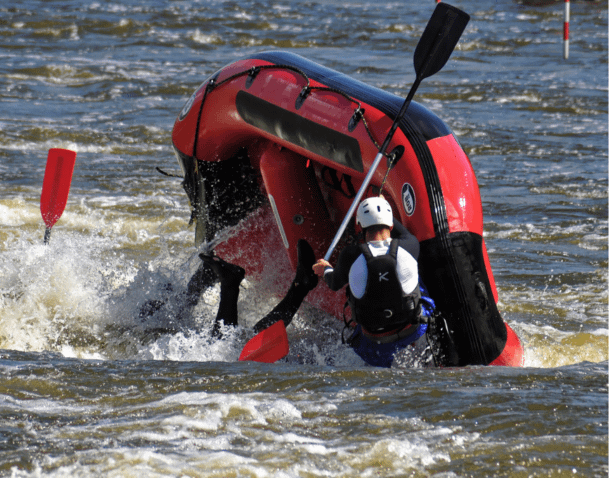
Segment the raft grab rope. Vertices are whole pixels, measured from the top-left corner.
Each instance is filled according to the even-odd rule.
[[[382,147],[374,137],[365,118],[365,109],[361,107],[361,103],[346,93],[336,88],[321,86],[311,86],[309,76],[302,70],[293,66],[292,65],[261,65],[252,67],[240,72],[231,75],[221,81],[217,81],[217,75],[210,79],[205,87],[205,92],[200,107],[197,123],[196,131],[198,132],[200,124],[200,120],[205,100],[208,94],[225,84],[243,76],[247,76],[245,84],[246,89],[250,88],[256,78],[262,70],[278,69],[289,70],[295,72],[306,80],[306,84],[302,89],[296,100],[295,107],[298,111],[307,98],[314,90],[319,91],[325,91],[341,95],[349,101],[357,105],[347,127],[348,131],[352,132],[361,120],[370,139],[379,152]],[[394,154],[394,152],[389,153],[385,152],[384,154],[390,161]],[[197,134],[193,150],[193,157],[196,157],[196,152]]]

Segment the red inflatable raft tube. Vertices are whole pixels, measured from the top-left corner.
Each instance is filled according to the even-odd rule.
[[[199,241],[212,239],[219,229],[239,223],[248,224],[247,217],[265,207],[272,211],[280,240],[294,269],[297,261],[296,244],[301,237],[310,242],[319,258],[324,256],[404,100],[289,52],[264,52],[228,65],[204,82],[191,97],[177,118],[172,135],[173,145],[184,174],[184,186],[192,206]],[[413,101],[397,130],[388,151],[403,146],[403,154],[383,184],[383,195],[391,204],[395,215],[420,241],[419,266],[421,277],[442,316],[444,360],[446,366],[485,365],[523,366],[523,347],[516,334],[503,320],[497,308],[497,292],[484,241],[482,204],[473,167],[452,132],[436,115]],[[232,256],[252,274],[264,267],[265,248],[270,248],[269,231],[260,231],[252,220],[248,232],[221,247],[234,249]],[[310,295],[312,302],[340,318],[345,298],[321,285]],[[377,195],[388,166],[381,162],[365,196]],[[345,234],[345,241],[355,235],[353,226]]]

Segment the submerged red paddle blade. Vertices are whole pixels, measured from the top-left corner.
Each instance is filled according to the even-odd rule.
[[[247,343],[240,354],[239,361],[252,361],[268,363],[273,363],[286,356],[289,352],[289,344],[286,329],[283,320],[279,321],[256,335]]]
[[[49,150],[43,183],[41,197],[40,207],[42,216],[47,228],[47,234],[44,236],[47,243],[50,230],[62,214],[66,205],[72,178],[76,156],[76,152],[70,150],[57,148],[53,148]]]

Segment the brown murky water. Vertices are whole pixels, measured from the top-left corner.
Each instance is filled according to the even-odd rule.
[[[472,367],[458,370],[378,370],[365,366],[339,341],[340,322],[305,306],[289,329],[292,352],[283,363],[263,365],[235,362],[247,331],[241,330],[215,343],[208,330],[218,301],[217,290],[208,290],[194,316],[178,325],[178,333],[159,335],[153,330],[175,324],[172,316],[151,324],[138,319],[138,308],[170,282],[179,292],[197,265],[187,202],[179,181],[159,174],[154,168],[178,171],[169,143],[172,124],[189,95],[211,73],[238,58],[260,50],[287,49],[380,88],[405,96],[414,80],[412,54],[435,3],[391,2],[227,1],[53,2],[25,0],[14,6],[0,5],[0,448],[0,476],[272,476],[276,477],[427,476],[607,476],[607,3],[571,1],[571,59],[562,60],[562,2],[467,1],[451,2],[473,16],[459,45],[444,70],[424,82],[415,97],[452,127],[474,165],[483,198],[486,240],[505,318],[525,342],[524,369]],[[44,229],[38,206],[47,152],[53,146],[78,150],[69,201],[47,247],[42,245]],[[242,290],[239,312],[245,324],[253,322],[276,300],[271,277]],[[277,265],[286,267],[278,250]]]

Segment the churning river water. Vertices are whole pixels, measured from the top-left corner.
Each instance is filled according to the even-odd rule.
[[[413,52],[436,2],[191,0],[2,1],[0,16],[0,475],[16,477],[200,477],[594,476],[608,476],[607,109],[607,2],[572,1],[570,59],[562,59],[563,3],[548,1],[453,0],[473,18],[444,70],[423,82],[415,98],[451,126],[474,165],[483,200],[486,240],[504,317],[525,343],[524,368],[478,367],[432,370],[367,368],[340,340],[341,323],[305,304],[288,330],[293,350],[285,360],[272,365],[236,362],[251,325],[276,302],[272,273],[287,263],[280,250],[260,283],[247,282],[238,303],[243,327],[219,341],[211,340],[210,330],[219,290],[208,289],[194,314],[180,323],[145,323],[137,310],[171,283],[175,293],[183,289],[198,263],[187,200],[178,179],[162,176],[155,168],[178,172],[170,137],[173,124],[187,98],[209,75],[236,59],[263,50],[288,50],[404,98],[414,81]],[[39,198],[48,148],[71,148],[78,152],[69,201],[46,247]]]

